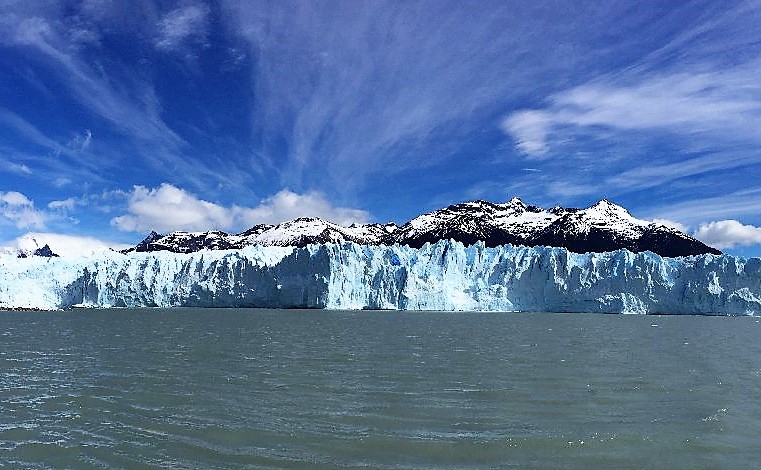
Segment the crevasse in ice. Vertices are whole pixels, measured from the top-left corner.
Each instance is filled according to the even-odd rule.
[[[605,253],[576,254],[561,248],[504,246],[490,249],[479,243],[469,247],[453,241],[443,241],[417,249],[401,246],[364,246],[351,243],[312,245],[302,248],[252,246],[239,250],[198,252],[189,254],[161,252],[122,254],[110,251],[82,258],[26,258],[0,256],[0,307],[67,308],[76,305],[99,307],[177,307],[181,306],[296,308],[524,311],[698,314],[761,314],[761,258],[747,259],[724,255],[707,255],[679,258],[664,258],[649,252],[635,254],[625,250]]]

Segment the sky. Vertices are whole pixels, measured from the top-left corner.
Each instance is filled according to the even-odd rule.
[[[354,0],[298,1],[0,0],[0,211],[0,246],[32,247],[45,242],[64,254],[136,244],[150,231],[207,230],[241,231],[257,223],[275,223],[301,216],[318,216],[337,223],[404,221],[455,202],[477,199],[504,202],[515,196],[537,206],[587,207],[604,197],[626,207],[634,216],[674,226],[725,252],[743,256],[761,256],[761,27],[761,1],[487,1],[372,1]]]

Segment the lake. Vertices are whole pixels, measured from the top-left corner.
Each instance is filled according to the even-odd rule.
[[[753,317],[647,316],[584,314],[545,314],[225,309],[83,310],[63,312],[0,312],[0,468],[410,468],[747,468],[757,466],[761,455],[761,323]]]

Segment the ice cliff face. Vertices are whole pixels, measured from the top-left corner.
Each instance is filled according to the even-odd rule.
[[[481,242],[467,247],[458,242],[443,241],[417,249],[404,246],[366,246],[349,243],[312,245],[303,248],[251,246],[241,250],[205,251],[188,254],[164,252],[122,254],[110,252],[83,258],[18,258],[0,255],[0,307],[67,308],[78,304],[101,307],[173,307],[177,306],[360,309],[459,310],[704,314],[761,314],[761,260],[711,254],[681,258],[663,258],[650,252],[634,253],[623,250],[605,253],[576,254],[561,248],[487,247]]]

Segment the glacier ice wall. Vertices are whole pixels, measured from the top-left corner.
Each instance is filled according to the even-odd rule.
[[[303,248],[291,248],[254,246],[232,251],[205,251],[189,254],[162,252],[122,254],[111,251],[83,258],[34,258],[20,259],[0,256],[0,307],[66,308],[76,305],[103,307],[173,307],[177,306],[362,309],[529,311],[695,314],[761,314],[761,259],[711,255],[667,259],[649,252],[633,253],[623,250],[606,253],[575,254],[561,248],[507,246],[487,249],[482,243],[466,247],[457,242],[443,241],[417,249],[404,246],[314,245]]]

